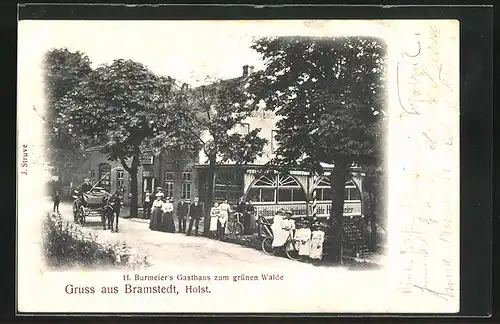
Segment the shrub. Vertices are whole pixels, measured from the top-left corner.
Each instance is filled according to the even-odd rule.
[[[126,243],[101,243],[97,242],[97,235],[83,231],[75,225],[63,221],[61,215],[55,214],[47,214],[43,221],[43,237],[42,246],[45,259],[49,267],[105,267],[109,266],[134,268],[150,266],[147,257],[142,257],[131,253],[130,248]]]

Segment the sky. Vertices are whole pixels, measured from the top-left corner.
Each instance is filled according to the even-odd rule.
[[[373,22],[363,27],[363,23],[359,21],[354,26],[347,21],[303,21],[299,20],[277,21],[99,21],[29,21],[19,22],[19,45],[24,47],[24,52],[37,56],[40,61],[44,53],[52,48],[66,48],[71,51],[81,51],[88,55],[94,67],[111,62],[115,59],[131,59],[144,64],[157,74],[169,76],[177,80],[194,85],[199,84],[205,78],[223,79],[241,76],[243,64],[254,65],[256,70],[264,68],[260,55],[250,48],[253,38],[272,35],[291,36],[297,35],[310,36],[332,36],[340,34],[365,34],[373,31]]]
[[[58,22],[45,22],[32,31],[41,36],[36,38],[38,53],[54,48],[66,48],[71,51],[81,51],[88,55],[94,68],[102,64],[108,64],[117,59],[130,59],[144,64],[153,71],[158,74],[170,76],[180,81],[195,84],[207,77],[216,78],[233,78],[241,75],[243,65],[254,65],[256,69],[263,68],[263,64],[258,53],[249,48],[252,42],[251,36],[239,30],[232,31],[225,26],[215,24],[209,25],[178,22],[171,23],[139,22],[66,22],[62,24]]]

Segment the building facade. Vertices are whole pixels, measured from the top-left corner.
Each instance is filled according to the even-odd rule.
[[[263,149],[263,154],[250,165],[237,165],[230,162],[217,166],[214,184],[214,199],[221,200],[226,198],[234,204],[242,197],[251,201],[260,215],[273,216],[278,209],[283,208],[291,211],[298,216],[310,215],[312,202],[315,196],[317,216],[328,217],[331,206],[331,190],[328,178],[333,165],[324,165],[325,173],[321,176],[314,176],[304,171],[293,171],[286,175],[271,173],[263,175],[259,172],[261,167],[274,157],[277,146],[275,136],[278,117],[260,107],[251,117],[247,118],[233,131],[245,134],[256,127],[261,129],[259,136],[267,139],[268,143]],[[207,190],[207,159],[203,152],[190,158],[181,157],[174,152],[165,152],[157,157],[146,152],[141,160],[138,175],[139,204],[146,189],[153,192],[156,187],[162,187],[166,196],[174,198],[174,207],[181,198],[189,200],[197,196],[204,202]],[[108,161],[106,156],[100,152],[100,148],[89,149],[90,157],[77,172],[72,185],[77,185],[83,181],[83,177],[88,176],[94,183],[101,180],[101,187],[113,192],[120,188],[124,189],[124,204],[130,203],[130,176],[118,161]],[[351,179],[346,183],[344,215],[349,216],[361,216],[362,212],[363,172],[353,169],[351,173]],[[243,78],[248,76],[249,67],[244,66]]]

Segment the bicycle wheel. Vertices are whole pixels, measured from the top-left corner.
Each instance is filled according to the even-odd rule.
[[[265,237],[262,242],[262,249],[264,252],[265,253],[269,255],[274,255],[276,251],[275,252],[275,248],[272,245],[273,238],[269,236],[267,237]]]
[[[299,252],[298,249],[299,249],[298,242],[295,240],[289,240],[286,245],[285,251],[288,258],[292,260],[296,260],[296,261],[301,259],[301,257],[298,252]]]
[[[239,235],[243,235],[244,233],[244,228],[243,224],[239,223],[235,223],[237,224],[234,224],[234,229],[233,227],[234,233],[234,234]]]

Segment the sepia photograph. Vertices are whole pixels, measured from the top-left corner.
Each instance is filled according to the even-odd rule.
[[[18,147],[22,157],[18,177],[18,311],[59,313],[183,313],[448,312],[458,312],[459,284],[458,142],[458,35],[458,21],[368,21],[302,20],[274,21],[76,21],[20,20],[19,25]]]

